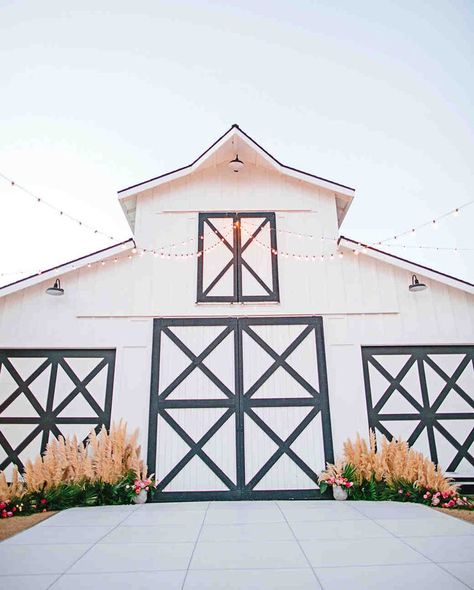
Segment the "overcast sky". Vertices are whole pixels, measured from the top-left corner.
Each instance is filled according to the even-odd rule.
[[[0,171],[69,212],[123,240],[131,234],[117,201],[117,190],[189,163],[235,122],[282,162],[356,188],[356,197],[341,230],[343,234],[361,241],[374,241],[415,226],[474,198],[474,4],[472,0],[336,1],[158,1],[82,0],[77,2],[0,0]],[[40,270],[111,244],[75,226],[0,180],[0,273]],[[428,228],[403,241],[408,245],[473,248],[474,204],[457,217],[442,221],[438,230]],[[451,253],[409,248],[390,251],[474,282],[474,252]],[[18,277],[7,274],[0,279],[5,284]]]

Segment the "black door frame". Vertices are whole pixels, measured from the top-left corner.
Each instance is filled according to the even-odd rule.
[[[160,482],[154,500],[158,502],[177,501],[267,499],[313,499],[321,497],[319,490],[280,490],[258,491],[253,489],[283,454],[287,454],[310,478],[315,479],[317,474],[289,447],[320,412],[325,460],[330,462],[334,461],[323,328],[322,318],[317,316],[293,317],[160,318],[154,320],[147,463],[151,472],[156,472],[157,430],[158,414],[162,417],[190,447],[189,451]],[[215,474],[228,487],[228,491],[166,492],[162,491],[179,471],[197,454]],[[232,482],[206,454],[202,447],[224,423],[234,415],[236,423],[236,483]],[[245,483],[245,447],[244,416],[248,416],[271,438],[278,448],[249,482]],[[168,408],[207,408],[228,408],[221,417],[199,441],[193,441],[167,412]],[[289,407],[305,406],[313,408],[286,440],[282,440],[252,409],[259,407]],[[266,350],[274,358],[274,363],[246,393],[243,388],[242,336],[244,332]],[[310,393],[310,397],[292,398],[252,398],[253,394],[279,366],[283,366]],[[173,389],[197,367],[226,395],[221,399],[185,400],[167,399]],[[317,391],[284,361],[312,331],[314,331],[319,384]],[[159,394],[159,373],[162,333],[166,334],[190,360],[190,365]],[[231,332],[234,339],[234,395],[202,362]],[[198,356],[194,355],[168,328],[174,326],[223,326],[223,332]],[[306,326],[305,330],[298,336],[282,354],[278,354],[251,329],[252,325],[291,325],[296,324]]]

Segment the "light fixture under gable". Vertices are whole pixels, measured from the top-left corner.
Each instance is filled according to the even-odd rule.
[[[52,287],[47,288],[45,292],[49,295],[56,296],[60,296],[64,295],[64,289],[61,288],[61,284],[59,279],[57,279]]]
[[[412,292],[416,292],[425,290],[427,287],[427,285],[419,281],[416,275],[412,275],[412,282],[409,286],[409,291]]]
[[[244,163],[239,159],[238,154],[237,154],[235,158],[228,163],[229,168],[236,172],[236,173],[243,169],[244,165]]]

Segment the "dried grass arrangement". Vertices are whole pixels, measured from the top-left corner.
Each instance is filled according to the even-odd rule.
[[[137,444],[138,430],[131,434],[127,434],[127,423],[121,420],[118,424],[113,424],[109,432],[104,425],[98,435],[93,431],[86,444],[78,441],[76,437],[55,439],[50,442],[43,456],[38,456],[33,462],[28,460],[25,466],[24,479],[28,491],[35,491],[46,490],[64,483],[75,484],[85,481],[107,483],[114,484],[130,472],[141,478],[145,478],[147,474],[147,468],[140,458],[141,447]]]
[[[360,483],[365,480],[374,479],[379,482],[385,481],[389,486],[401,481],[413,483],[418,486],[443,492],[455,492],[456,488],[452,483],[435,464],[421,453],[409,447],[406,441],[393,439],[389,442],[386,437],[382,436],[380,445],[377,445],[375,434],[371,429],[368,443],[358,434],[354,443],[348,439],[344,444],[344,462],[353,465],[355,469],[356,481]]]
[[[389,441],[384,435],[378,445],[374,432],[370,431],[368,442],[358,434],[355,441],[347,440],[344,444],[344,457],[333,465],[329,463],[319,479],[322,492],[329,485],[333,485],[333,480],[339,474],[355,484],[350,487],[349,496],[353,499],[410,501],[449,508],[473,508],[474,506],[468,499],[459,496],[457,486],[445,476],[439,467],[421,453],[409,447],[406,441],[393,439]]]
[[[33,461],[26,461],[23,478],[19,477],[18,469],[14,467],[12,482],[7,482],[4,472],[0,472],[0,517],[5,518],[21,513],[26,514],[37,511],[45,511],[49,509],[61,509],[79,505],[96,505],[129,503],[134,497],[134,481],[149,481],[148,489],[152,492],[156,485],[152,476],[147,479],[147,467],[140,457],[141,449],[138,443],[138,430],[131,434],[127,433],[127,423],[121,420],[118,424],[113,424],[109,432],[104,426],[99,433],[92,432],[85,444],[72,437],[54,439],[49,444],[43,456],[39,456]]]
[[[24,493],[25,489],[25,484],[20,478],[17,466],[13,468],[12,478],[12,482],[7,482],[4,472],[0,472],[0,500],[6,502],[11,502],[14,498],[18,498]]]

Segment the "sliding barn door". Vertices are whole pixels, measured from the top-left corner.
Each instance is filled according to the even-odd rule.
[[[327,390],[327,383],[321,318],[261,318],[165,319],[155,320],[150,415],[148,460],[149,468],[155,472],[159,483],[157,500],[213,498],[314,497],[317,490],[317,474],[324,468],[325,462],[333,460]]]
[[[366,347],[362,349],[369,424],[380,435],[404,439],[412,446],[429,457],[444,470],[462,478],[474,476],[474,346],[415,346],[393,347]]]
[[[99,431],[102,426],[110,427],[110,421],[115,361],[115,350],[39,349],[29,350],[0,350],[0,469],[10,475],[13,464],[23,471],[26,460],[33,460],[46,449],[48,442],[60,436],[74,436],[84,441],[93,430]]]
[[[242,335],[242,362],[240,368],[242,383],[242,400],[244,419],[245,467],[245,491],[250,495],[258,496],[258,492],[277,492],[287,490],[317,490],[317,474],[324,469],[326,460],[332,460],[332,449],[321,318],[295,318],[269,319],[240,319]]]
[[[159,483],[158,491],[188,495],[198,492],[211,492],[228,493],[237,490],[236,467],[236,412],[237,404],[235,374],[235,363],[237,332],[235,319],[207,319],[177,320],[155,320],[150,417],[148,463]]]

